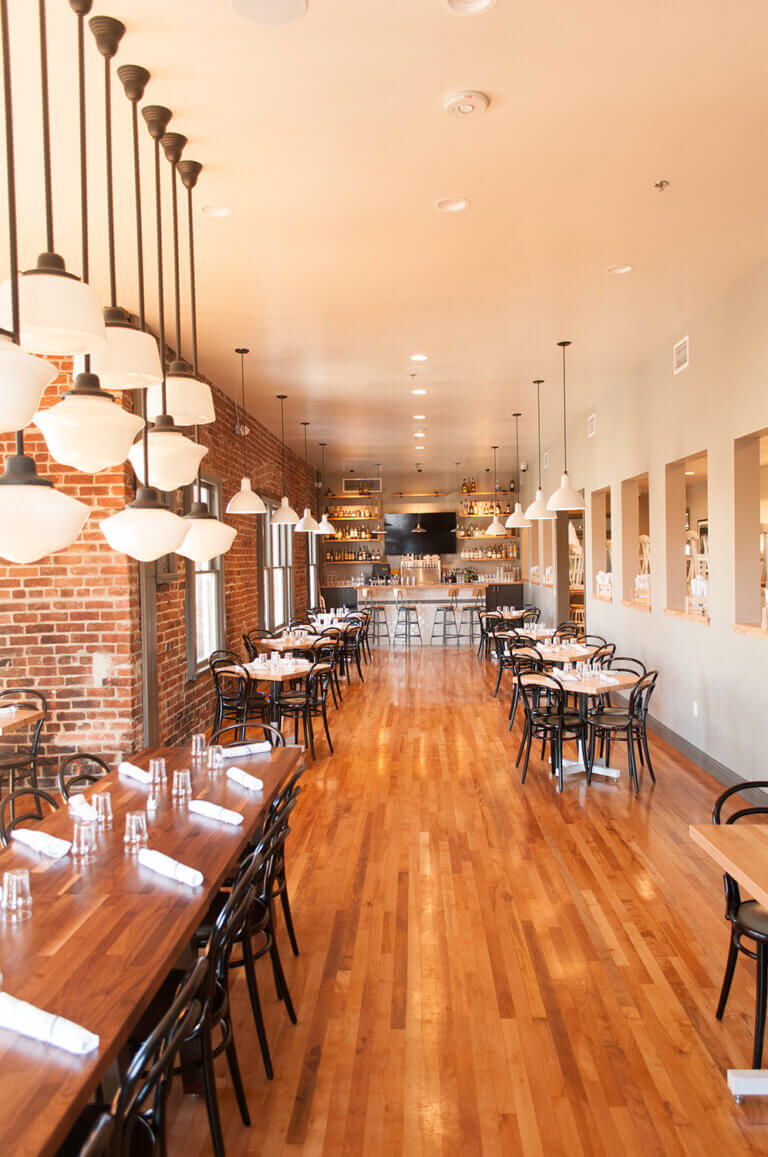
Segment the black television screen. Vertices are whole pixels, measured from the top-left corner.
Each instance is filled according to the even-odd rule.
[[[456,542],[456,512],[436,512],[420,514],[385,514],[385,554],[390,555],[417,554],[455,554],[457,549]],[[417,523],[421,526],[423,533],[414,533]]]

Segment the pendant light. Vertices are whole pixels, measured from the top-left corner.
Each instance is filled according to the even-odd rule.
[[[329,521],[327,511],[325,511],[319,524],[317,533],[321,535],[330,535],[335,536],[336,533],[334,525]],[[325,490],[325,454],[327,442],[319,443],[322,453],[322,467],[321,492]]]
[[[51,482],[38,476],[33,458],[24,453],[23,431],[20,427],[16,432],[15,454],[6,456],[4,473],[0,478],[0,557],[14,563],[29,564],[69,546],[78,538],[90,512],[85,504],[55,489]],[[12,273],[18,268],[18,255],[10,47],[7,0],[0,0],[0,41],[2,45],[4,107],[9,227],[9,254]],[[9,285],[10,317],[10,342],[0,355],[0,367],[18,367],[20,379],[25,373],[25,359],[32,356],[18,351],[20,316],[19,281],[13,275]]]
[[[187,139],[179,133],[165,133],[160,142],[171,166],[172,182],[172,211],[174,246],[175,319],[176,327],[176,357],[168,369],[165,381],[165,402],[162,396],[162,388],[158,386],[151,387],[147,395],[148,414],[151,420],[163,412],[168,412],[179,426],[208,424],[216,421],[211,387],[199,378],[198,367],[193,217],[192,212],[192,193],[203,165],[193,161],[181,162],[181,156]],[[178,210],[177,169],[181,174],[183,165],[184,181],[188,194],[188,211],[189,255],[193,357],[193,368],[182,357]]]
[[[538,439],[538,486],[534,500],[527,508],[525,512],[525,518],[534,521],[550,520],[556,517],[555,513],[548,510],[543,494],[541,482],[541,422],[540,399],[540,388],[543,383],[543,379],[538,379],[532,383],[537,386],[537,417]]]
[[[566,339],[557,343],[562,350],[563,378],[563,471],[560,482],[560,486],[550,497],[546,507],[551,511],[582,511],[586,508],[583,496],[571,486],[567,468],[566,396],[566,350],[572,343]]]
[[[491,536],[506,536],[506,529],[504,525],[500,520],[498,515],[494,515],[493,519],[486,529],[486,535]],[[493,458],[493,485],[494,493],[496,493],[497,480],[496,457],[498,446],[492,446]]]
[[[457,514],[458,515],[460,500],[460,492],[459,477],[461,461],[455,461],[456,473],[456,492]],[[456,527],[451,531],[458,536],[460,531],[460,528],[457,520]]]
[[[417,524],[410,533],[421,534],[426,533],[426,529],[421,526],[420,521],[420,513],[417,514]]]
[[[54,405],[37,413],[35,423],[43,434],[51,457],[56,461],[87,473],[97,473],[126,461],[135,436],[143,426],[142,418],[123,409],[110,394],[102,389],[98,376],[91,372],[89,360],[86,355],[86,371],[76,377],[73,389],[69,391]],[[90,0],[69,0],[77,15],[78,33],[78,74],[81,188],[82,269],[83,285],[88,283],[89,271],[84,50],[84,15],[91,8]],[[108,42],[113,56],[125,29],[119,21],[99,18],[109,26],[102,38],[102,44]],[[114,266],[114,254],[110,253],[110,265]],[[111,196],[111,182],[107,184]]]
[[[290,525],[294,526],[300,521],[297,513],[291,508],[287,494],[285,467],[285,440],[284,405],[287,395],[276,395],[281,403],[282,456],[282,485],[283,495],[278,509],[272,516],[271,525]]]
[[[386,529],[384,526],[380,526],[374,529],[372,533],[374,537],[381,537],[386,536]],[[377,478],[379,481],[379,486],[378,493],[381,501],[381,472],[380,474],[381,463],[376,463],[377,473]]]
[[[39,37],[41,77],[44,184],[46,227],[46,251],[38,257],[36,267],[21,274],[19,286],[20,304],[20,344],[28,351],[49,356],[67,356],[91,352],[104,342],[105,334],[101,308],[92,288],[86,282],[67,272],[64,259],[55,252],[49,106],[47,35],[45,0],[38,0]],[[0,288],[0,318],[7,319],[11,309],[11,284],[6,281]],[[18,276],[15,267],[11,272],[12,279]],[[87,11],[91,5],[84,0],[83,6]]]
[[[236,432],[240,437],[241,441],[243,464],[243,474],[239,491],[231,498],[226,508],[226,513],[240,515],[266,513],[266,506],[260,497],[252,489],[251,479],[247,475],[246,450],[246,440],[248,429],[244,424],[245,408],[244,358],[250,351],[242,346],[234,351],[240,356],[241,366],[241,402],[240,413],[238,418],[237,400],[235,404],[236,416]]]
[[[512,513],[507,519],[505,524],[506,528],[515,529],[531,528],[531,523],[522,510],[522,506],[519,500],[520,490],[519,457],[519,420],[521,413],[517,412],[512,415],[515,419],[516,429],[516,482],[518,499]]]
[[[186,437],[167,412],[164,374],[161,389],[161,411],[148,434],[148,454],[143,453],[141,444],[135,444],[129,456],[132,465],[142,483],[163,491],[171,491],[194,482],[201,461],[208,449]],[[165,341],[164,288],[162,230],[162,205],[160,171],[160,139],[165,133],[172,114],[164,106],[145,106],[141,111],[154,145],[154,156],[157,264],[158,280],[158,325],[160,351],[164,355]]]
[[[105,62],[105,141],[110,305],[103,310],[106,332],[106,344],[94,352],[91,369],[99,376],[103,388],[111,390],[137,390],[159,383],[163,377],[157,341],[145,328],[143,251],[143,236],[139,158],[137,103],[143,96],[150,74],[144,69],[130,65],[118,68],[118,74],[132,107],[132,122],[138,265],[139,318],[137,328],[130,313],[118,305],[117,298],[115,247],[111,80],[111,63],[126,28],[122,23],[109,17],[95,16],[88,22],[96,45]]]
[[[318,533],[319,529],[319,524],[312,515],[309,507],[305,507],[302,518],[298,522],[295,527],[296,531],[308,533]],[[308,466],[307,455],[307,427],[311,424],[307,421],[300,422],[304,428],[304,460]]]

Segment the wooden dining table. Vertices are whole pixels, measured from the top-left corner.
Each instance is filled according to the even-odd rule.
[[[0,852],[0,872],[23,867],[30,869],[32,916],[19,924],[0,921],[0,968],[3,991],[77,1023],[100,1037],[98,1050],[81,1057],[0,1028],[0,1153],[9,1157],[47,1157],[53,1155],[129,1037],[131,1031],[202,920],[232,866],[258,828],[278,787],[300,764],[303,749],[293,746],[230,761],[263,781],[263,791],[252,792],[192,761],[190,747],[148,750],[130,760],[146,770],[151,756],[165,755],[169,780],[155,813],[148,813],[148,846],[203,872],[203,885],[194,889],[150,871],[125,852],[123,838],[127,811],[145,810],[150,789],[114,771],[85,792],[86,798],[105,791],[111,792],[115,825],[99,834],[96,861],[81,866],[70,855],[55,861],[13,841]],[[235,826],[197,816],[171,799],[172,771],[185,766],[192,770],[192,798],[208,800],[243,814],[244,824]],[[74,825],[67,806],[34,825],[54,836],[71,839]]]
[[[5,711],[0,711],[0,737],[23,727],[29,726],[45,718],[45,712],[39,709],[25,706],[14,707],[13,712]]]

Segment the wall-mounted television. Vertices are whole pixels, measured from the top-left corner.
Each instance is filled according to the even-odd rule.
[[[390,555],[417,554],[453,554],[457,553],[456,536],[456,515],[453,511],[416,514],[385,514],[385,554]],[[417,523],[421,526],[423,533],[414,533]]]

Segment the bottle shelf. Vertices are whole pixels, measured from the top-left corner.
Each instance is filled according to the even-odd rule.
[[[466,492],[459,492],[459,499],[491,498],[500,497],[510,497],[518,495],[516,491],[508,491],[504,490],[502,491],[484,492],[480,491]]]
[[[378,562],[382,562],[383,558],[369,559],[355,559],[357,560],[328,558],[324,561],[330,566],[341,565],[370,565]]]
[[[326,547],[331,548],[335,546],[353,544],[378,542],[378,538],[363,538],[358,537],[354,538],[342,539],[333,538],[326,540],[325,543]]]

